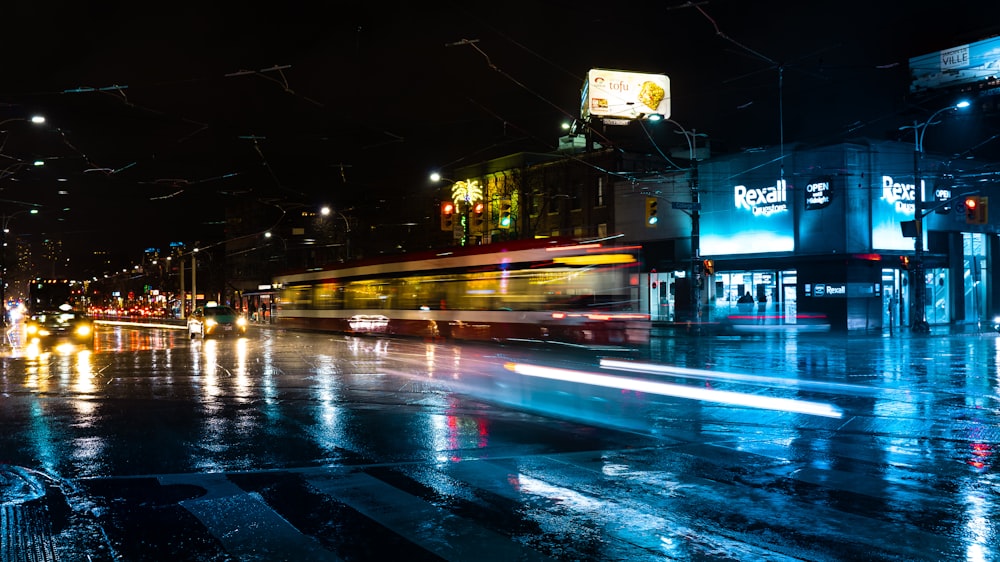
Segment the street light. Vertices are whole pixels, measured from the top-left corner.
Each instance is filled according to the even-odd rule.
[[[34,115],[29,118],[19,117],[15,118],[11,118],[0,121],[0,127],[9,122],[22,121],[29,121],[34,124],[44,124],[46,120],[44,116],[38,115]]]
[[[912,128],[914,132],[914,212],[915,235],[913,269],[914,283],[911,284],[915,292],[913,301],[915,310],[911,324],[911,330],[916,333],[929,333],[930,329],[926,317],[926,282],[923,259],[924,250],[923,233],[923,219],[926,214],[923,210],[923,187],[920,175],[920,166],[923,156],[923,142],[927,127],[937,123],[932,120],[943,112],[968,107],[970,103],[964,100],[955,104],[947,106],[936,111],[925,121],[921,123],[914,121],[914,125],[900,127],[901,130]]]
[[[701,294],[701,271],[703,264],[700,254],[700,196],[695,141],[698,137],[708,137],[703,133],[698,133],[694,130],[689,131],[676,121],[654,113],[647,118],[652,121],[665,121],[674,125],[685,138],[689,149],[689,187],[691,198],[690,209],[691,223],[691,256],[690,260],[691,296],[696,331],[700,331],[702,317]]]
[[[10,160],[16,161],[0,171],[0,179],[13,175],[20,168],[26,166],[44,166],[44,160],[37,160],[29,162],[25,162],[18,158],[4,154],[0,155]],[[10,122],[29,121],[36,125],[44,124],[46,120],[44,116],[36,115],[29,118],[19,117],[6,119],[0,122],[0,127]],[[6,140],[4,140],[2,145],[6,145]],[[0,131],[3,133],[7,133],[7,131]]]
[[[344,245],[347,260],[351,260],[350,246],[351,228],[349,220],[342,212],[333,210],[327,206],[323,206],[320,210],[321,216],[329,216],[332,212],[336,212],[345,223],[345,232]]]
[[[6,327],[8,322],[6,296],[6,288],[8,281],[6,261],[7,247],[7,237],[10,221],[15,217],[24,213],[33,214],[38,214],[38,210],[33,208],[19,211],[2,217],[2,229],[0,229],[0,325]]]

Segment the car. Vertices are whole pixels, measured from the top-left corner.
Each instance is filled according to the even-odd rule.
[[[36,345],[44,347],[50,347],[63,343],[70,343],[89,347],[93,346],[95,336],[94,321],[89,315],[68,305],[63,305],[57,310],[40,310],[31,313],[25,322],[25,340],[28,345]]]
[[[199,307],[188,317],[187,322],[189,336],[192,340],[200,336],[204,339],[210,336],[231,334],[242,335],[247,334],[248,322],[246,317],[230,306],[220,305]]]

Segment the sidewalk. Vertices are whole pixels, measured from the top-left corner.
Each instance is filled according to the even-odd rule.
[[[711,336],[747,334],[822,334],[838,337],[926,337],[963,335],[976,336],[1000,336],[1000,332],[993,330],[990,325],[967,324],[955,324],[931,325],[929,334],[923,334],[912,331],[909,327],[884,328],[869,330],[832,330],[828,324],[769,324],[708,322],[697,325],[686,322],[652,321],[652,337],[690,336],[705,335]]]

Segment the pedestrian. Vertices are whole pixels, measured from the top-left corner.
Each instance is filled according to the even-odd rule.
[[[757,309],[759,323],[763,324],[766,323],[766,317],[767,297],[765,293],[761,293],[758,298]]]
[[[736,301],[739,309],[742,314],[748,314],[752,311],[753,307],[753,298],[748,291]]]

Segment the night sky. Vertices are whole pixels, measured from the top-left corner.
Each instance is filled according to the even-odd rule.
[[[611,3],[550,1],[491,3],[274,3],[258,8],[252,3],[79,3],[35,2],[4,10],[4,67],[0,98],[2,127],[0,203],[4,217],[39,204],[40,217],[15,216],[12,231],[77,241],[76,252],[104,246],[135,260],[144,248],[220,236],[226,203],[242,197],[272,208],[330,203],[344,209],[380,205],[396,215],[392,220],[420,220],[423,208],[413,202],[435,193],[427,175],[519,151],[551,152],[557,145],[561,123],[578,117],[580,88],[590,67],[666,74],[671,78],[672,119],[709,136],[717,152],[789,142],[827,142],[849,135],[885,138],[914,115],[935,110],[934,100],[912,100],[907,94],[908,58],[1000,34],[1000,3],[978,1],[926,2],[647,2]],[[37,112],[47,116],[43,128],[19,120]],[[24,164],[38,158],[47,160],[43,171]],[[679,135],[664,134],[658,142],[679,144]]]

